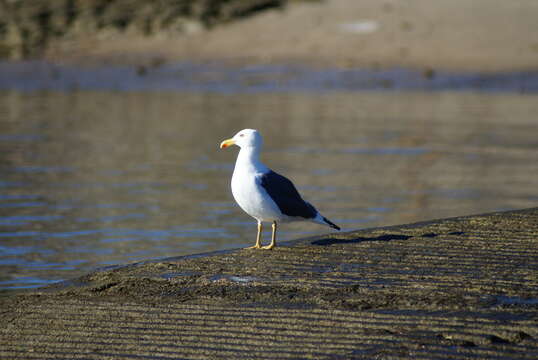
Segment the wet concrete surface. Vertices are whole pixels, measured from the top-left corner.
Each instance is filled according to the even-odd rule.
[[[131,358],[164,359],[244,358],[252,359],[303,358],[323,359],[468,358],[494,359],[503,358],[536,359],[538,355],[538,208],[448,219],[421,223],[333,234],[287,242],[272,251],[234,250],[197,256],[164,259],[98,271],[77,279],[34,291],[7,294],[0,299],[0,357],[18,359],[108,359]]]

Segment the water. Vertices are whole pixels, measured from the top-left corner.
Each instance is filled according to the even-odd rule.
[[[219,64],[204,64],[182,63],[153,66],[123,66],[91,67],[61,66],[40,61],[30,61],[14,63],[0,61],[0,90],[16,90],[25,91],[48,90],[65,91],[82,90],[153,91],[176,91],[233,93],[282,92],[369,91],[403,90],[408,91],[461,91],[538,93],[538,71],[518,71],[490,73],[436,71],[432,69],[422,71],[399,68],[374,70],[364,69],[320,69],[288,65],[255,65],[239,67],[224,67]]]
[[[499,92],[438,91],[434,92],[358,91],[343,88],[327,91],[286,90],[251,91],[168,90],[121,91],[80,89],[76,91],[3,91],[0,98],[0,289],[36,287],[77,276],[99,267],[141,260],[253,245],[256,231],[255,223],[234,204],[228,185],[238,149],[218,149],[219,142],[243,128],[258,128],[265,137],[264,161],[272,168],[292,178],[306,198],[345,230],[411,222],[436,218],[535,206],[538,202],[538,180],[537,95]],[[318,225],[297,223],[280,226],[280,239],[289,239],[331,231]]]

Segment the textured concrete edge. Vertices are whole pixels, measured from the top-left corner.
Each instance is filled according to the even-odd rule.
[[[534,207],[524,209],[497,211],[475,214],[428,220],[405,224],[393,225],[360,229],[344,232],[334,232],[303,238],[279,242],[277,246],[290,247],[309,244],[315,241],[328,238],[332,239],[347,238],[369,232],[376,231],[386,231],[417,228],[447,222],[455,221],[459,222],[478,217],[484,217],[504,215],[536,211],[538,207]],[[4,295],[27,294],[36,294],[60,291],[74,285],[85,283],[83,279],[92,275],[113,270],[133,268],[147,264],[165,262],[180,262],[188,259],[214,257],[234,253],[242,250],[242,248],[229,249],[186,255],[161,258],[141,261],[128,264],[121,264],[98,268],[85,275],[36,289],[28,289],[0,292],[0,296]]]

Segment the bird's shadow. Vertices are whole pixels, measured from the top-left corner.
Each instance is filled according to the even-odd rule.
[[[406,240],[412,237],[412,236],[400,234],[386,234],[375,237],[358,237],[350,239],[328,238],[312,241],[312,245],[324,246],[328,246],[336,244],[346,244],[357,243],[367,241],[381,241],[402,240]]]

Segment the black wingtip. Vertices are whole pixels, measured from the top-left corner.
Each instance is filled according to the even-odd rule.
[[[341,228],[329,220],[327,218],[323,217],[323,220],[331,227],[335,229],[340,231],[341,229]]]

